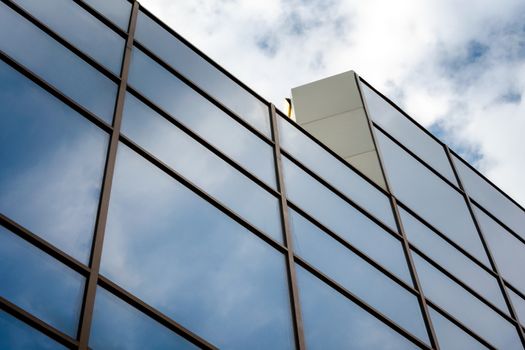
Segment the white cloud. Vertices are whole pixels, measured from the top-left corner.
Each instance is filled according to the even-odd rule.
[[[522,0],[466,0],[461,2],[449,0],[361,1],[355,0],[271,0],[259,1],[225,0],[189,1],[143,0],[142,4],[186,38],[263,96],[280,107],[292,87],[347,70],[353,69],[397,103],[426,127],[437,122],[446,132],[447,142],[460,151],[479,153],[482,157],[475,165],[499,186],[525,205],[525,188],[520,181],[525,170],[525,144],[521,136],[525,133],[525,61],[525,5]]]

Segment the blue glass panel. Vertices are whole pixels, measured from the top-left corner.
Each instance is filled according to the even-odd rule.
[[[278,124],[280,132],[280,136],[281,146],[294,157],[356,203],[369,211],[396,231],[396,225],[389,200],[387,197],[347,166],[331,155],[290,123],[278,115]]]
[[[523,349],[515,327],[486,305],[465,290],[459,285],[455,283],[431,265],[418,255],[413,253],[414,260],[423,291],[426,297],[431,300],[461,322],[478,334],[482,336],[489,342],[498,348],[503,349]]]
[[[0,60],[0,165],[0,212],[14,220],[86,264],[89,257],[97,210],[107,147],[108,135],[7,65]]]
[[[57,261],[4,228],[0,225],[0,282],[0,295],[56,328],[74,337],[76,332],[85,279],[74,271]]]
[[[479,342],[432,308],[429,306],[429,313],[432,320],[433,326],[437,336],[440,348],[446,350],[470,350],[487,349],[484,345]]]
[[[66,348],[19,320],[1,310],[0,311],[0,349],[21,350],[45,350],[66,349]]]
[[[361,299],[424,341],[429,343],[428,337],[418,302],[417,297],[406,290],[381,272],[353,253],[341,244],[316,227],[296,212],[291,209],[290,216],[294,238],[294,245],[296,253],[322,272]]]
[[[509,312],[502,294],[498,283],[496,279],[451,245],[441,238],[426,226],[406,211],[399,207],[405,231],[409,240],[413,244],[429,257],[455,276],[471,287],[482,296],[508,314]]]
[[[278,199],[258,185],[179,129],[170,122],[149,108],[132,95],[128,93],[125,104],[122,131],[141,146],[205,191],[245,218],[277,241],[282,242],[282,237]]]
[[[398,199],[409,207],[445,235],[488,266],[490,265],[466,203],[462,195],[434,174],[378,130],[375,129],[376,138],[383,156],[383,163],[386,169],[386,174],[390,181],[390,184]]]
[[[480,204],[487,209],[516,233],[525,239],[525,211],[508,199],[488,182],[472,170],[454,155],[454,164],[459,174],[466,192]]]
[[[84,107],[88,109],[108,123],[112,121],[114,107],[117,90],[117,85],[43,32],[9,8],[4,3],[0,3],[0,49],[42,78],[60,90],[69,97],[75,100]]]
[[[159,65],[141,51],[135,48],[133,52],[133,58],[130,70],[129,83],[175,118],[228,156],[275,188],[275,174],[272,147],[257,137],[224,112]]]
[[[220,348],[237,349],[288,349],[293,347],[293,334],[284,256],[253,234],[158,169],[124,146],[120,144],[112,192],[101,269],[101,273],[184,326]]]
[[[126,349],[130,350],[157,349],[175,349],[179,350],[194,349],[198,349],[198,347],[190,343],[180,336],[145,315],[109,292],[102,288],[97,287],[96,299],[89,343],[90,348],[95,349]]]
[[[178,71],[196,84],[265,135],[270,137],[269,110],[265,104],[216,68],[142,12],[139,12],[135,39],[148,48]]]
[[[123,51],[125,43],[124,39],[74,2],[70,0],[13,0],[18,4],[51,29],[79,49],[90,56],[113,72],[114,74],[119,75],[123,55]]]
[[[436,141],[400,112],[380,96],[364,84],[360,84],[364,96],[368,107],[369,117],[386,131],[436,170],[454,184],[457,184],[456,180],[449,161],[443,146]]]
[[[475,214],[488,245],[500,272],[507,281],[524,293],[525,293],[525,276],[523,268],[525,265],[525,245],[476,206],[474,205]]]
[[[381,264],[409,284],[412,284],[405,257],[399,241],[342,199],[331,192],[299,168],[288,159],[282,157],[286,192],[289,199],[308,213],[315,219]]]
[[[87,3],[92,7],[109,19],[115,24],[125,31],[127,31],[130,18],[131,7],[131,3],[125,0],[83,0]]]
[[[525,299],[524,299],[516,293],[514,292],[509,288],[507,288],[508,295],[510,296],[511,301],[519,319],[521,324],[525,326]]]
[[[309,350],[337,350],[341,349],[366,350],[373,349],[377,350],[418,349],[416,346],[358,306],[299,266],[296,267],[306,344]]]

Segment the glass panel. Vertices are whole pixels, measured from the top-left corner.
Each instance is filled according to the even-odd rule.
[[[414,217],[401,208],[399,208],[405,231],[409,240],[425,254],[455,276],[471,287],[482,296],[506,313],[509,314],[506,304],[496,279],[455,248],[440,237]]]
[[[521,342],[518,336],[517,329],[490,308],[440,272],[418,255],[413,253],[414,260],[423,291],[426,297],[434,302],[475,332],[483,337],[492,344],[501,349],[522,349]]]
[[[77,326],[85,279],[69,268],[63,265],[35,247],[26,242],[0,225],[0,282],[0,295],[56,328],[61,330],[73,337],[76,335]]]
[[[8,6],[0,2],[0,49],[10,56],[54,86],[108,123],[111,123],[117,90],[117,85],[78,57],[7,7]]]
[[[270,137],[269,111],[268,106],[243,88],[216,68],[142,12],[139,12],[135,39],[151,50],[163,60],[223,104],[265,135]]]
[[[403,144],[415,154],[454,184],[458,185],[443,146],[436,141],[400,112],[389,103],[363,83],[360,86],[366,101],[370,118],[379,125],[392,136]]]
[[[0,61],[0,146],[0,212],[14,220],[84,263],[88,262],[96,217],[107,148],[108,135],[4,63]]]
[[[119,145],[101,267],[101,272],[132,293],[218,347],[232,349],[249,349],[255,347],[263,349],[288,349],[293,347],[293,334],[287,281],[283,255],[183,186],[153,166],[124,146]]]
[[[20,350],[24,349],[43,350],[66,349],[66,348],[21,321],[1,310],[0,311],[0,349]]]
[[[125,43],[124,39],[74,2],[70,0],[15,0],[13,1],[25,9],[40,21],[76,47],[93,58],[106,67],[115,74],[119,76],[123,55],[123,51]]]
[[[136,88],[166,111],[193,131],[247,169],[257,175],[264,181],[275,188],[275,174],[272,148],[217,107],[152,60],[141,51],[134,48],[129,80],[130,84]]]
[[[279,202],[277,198],[262,188],[179,129],[170,122],[149,108],[129,93],[125,102],[123,126],[123,132],[132,138],[141,146],[187,178],[192,182],[244,217],[258,228],[267,233],[277,241],[282,242],[282,236],[280,219]]]
[[[525,276],[523,268],[525,265],[525,245],[512,235],[505,229],[476,206],[474,205],[475,214],[490,250],[495,260],[500,272],[507,281],[524,293],[525,293]]]
[[[418,302],[417,297],[406,290],[322,231],[291,209],[290,216],[294,238],[294,246],[297,254],[355,295],[424,341],[429,343],[428,337]]]
[[[440,348],[446,350],[469,350],[488,349],[484,345],[479,342],[453,323],[429,306],[429,313],[432,320],[433,326],[437,336]]]
[[[285,157],[283,159],[284,179],[288,198],[329,229],[340,236],[407,282],[408,284],[412,284],[406,261],[400,242],[353,207],[328,190]]]
[[[525,299],[524,299],[509,288],[507,288],[508,295],[509,295],[515,311],[516,311],[517,315],[517,316],[520,320],[521,325],[525,325]]]
[[[309,350],[351,349],[355,350],[382,349],[394,350],[399,349],[417,349],[417,347],[373,316],[299,266],[296,267],[306,344]]]
[[[488,266],[490,265],[482,244],[463,196],[403,150],[377,129],[375,129],[376,138],[383,156],[383,161],[390,184],[398,199],[411,208],[424,219],[452,240]]]
[[[92,7],[109,19],[123,30],[127,31],[130,18],[131,8],[131,3],[125,0],[83,0],[87,3]]]
[[[396,225],[388,198],[373,186],[337,159],[331,155],[290,123],[278,116],[281,146],[288,152],[306,166],[359,205],[368,210],[396,231]]]
[[[480,204],[487,209],[506,225],[516,233],[525,239],[525,212],[497,190],[489,183],[477,174],[456,157],[454,155],[454,164],[459,174],[466,192]]]
[[[97,289],[91,333],[89,343],[90,348],[95,349],[126,349],[130,350],[135,349],[139,350],[146,349],[175,349],[179,350],[194,349],[199,348],[186,340],[169,329],[163,326],[104,289],[99,286]]]

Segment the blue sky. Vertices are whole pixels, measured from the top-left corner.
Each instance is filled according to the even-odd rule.
[[[462,1],[444,0],[359,1],[355,0],[267,0],[263,1],[219,0],[174,1],[169,0],[144,0],[140,3],[266,98],[281,108],[292,87],[352,69],[393,100],[423,125],[429,128],[470,161],[499,186],[521,203],[525,204],[525,187],[522,182],[525,165],[525,101],[525,3],[521,0],[466,0]]]

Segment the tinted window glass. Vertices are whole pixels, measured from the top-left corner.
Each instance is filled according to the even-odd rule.
[[[369,211],[392,228],[396,230],[396,225],[388,198],[365,180],[354,172],[347,166],[335,158],[296,128],[290,123],[286,121],[281,117],[278,118],[280,132],[281,146],[293,156],[341,192],[361,206]]]
[[[102,288],[98,287],[97,289],[93,320],[89,344],[92,349],[127,349],[131,350],[135,349],[139,350],[146,349],[175,349],[179,350],[194,349],[199,349],[180,336],[145,315],[109,292]]]
[[[0,212],[14,220],[84,263],[88,261],[98,205],[100,191],[107,147],[108,135],[4,63],[0,61],[0,165]]]
[[[284,257],[260,239],[180,184],[153,166],[124,146],[120,144],[112,192],[101,269],[102,273],[146,302],[220,348],[237,349],[288,349],[293,347],[290,307]]]
[[[0,311],[0,348],[16,350],[21,349],[47,350],[62,349],[66,349],[66,348],[12,316],[1,310]]]
[[[514,308],[521,323],[523,326],[525,323],[525,299],[524,299],[509,288],[507,288],[508,295],[509,295]]]
[[[415,124],[380,96],[364,84],[360,84],[364,96],[366,101],[370,118],[424,161],[453,183],[457,184],[456,180],[443,146],[437,142],[422,130]]]
[[[385,275],[349,250],[341,244],[320,230],[292,209],[290,213],[294,238],[294,246],[297,254],[345,288],[427,343],[429,342],[417,298]]]
[[[131,5],[128,1],[124,0],[83,0],[88,4],[109,19],[115,24],[125,31],[127,31],[130,18]]]
[[[123,55],[124,39],[106,26],[74,2],[70,0],[13,0],[51,29],[67,40],[76,47],[93,58],[113,72],[114,74],[119,75]]]
[[[29,69],[60,90],[69,97],[75,100],[81,105],[100,117],[106,122],[111,123],[117,89],[116,84],[111,81],[85,62],[10,9],[4,4],[0,2],[0,49]]]
[[[0,282],[0,295],[56,328],[74,337],[76,332],[84,284],[84,278],[4,228],[0,225]]]
[[[490,308],[432,266],[417,254],[413,254],[414,260],[418,274],[425,296],[444,309],[475,332],[483,337],[492,344],[501,349],[522,349],[521,342],[518,336],[517,329]]]
[[[130,73],[129,82],[146,96],[151,99],[163,109],[227,155],[258,176],[270,185],[275,187],[275,174],[273,162],[273,152],[271,147],[239,124],[232,118],[155,62],[139,50],[135,48],[133,52],[133,58]]]
[[[400,207],[400,213],[405,231],[409,240],[425,254],[455,276],[467,284],[482,296],[508,314],[508,310],[496,278],[492,276],[459,251],[442,239],[430,229]]]
[[[179,129],[170,122],[150,109],[128,93],[126,100],[124,112],[123,131],[140,145],[204,190],[213,196],[278,241],[282,241],[278,199],[262,188]]]
[[[416,346],[374,317],[299,266],[297,266],[297,274],[306,343],[307,347],[312,350],[351,349],[359,350],[378,349],[392,350],[399,349],[418,349]]]
[[[486,255],[463,196],[438,177],[394,143],[376,128],[376,135],[383,157],[383,162],[386,168],[386,173],[393,190],[398,198],[431,224],[482,262],[490,266]]]
[[[270,137],[269,111],[267,106],[204,59],[163,28],[144,13],[140,12],[138,17],[135,38],[178,71],[191,80],[197,85],[264,134]]]

